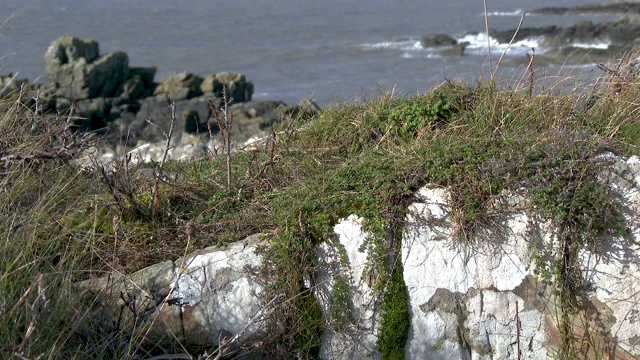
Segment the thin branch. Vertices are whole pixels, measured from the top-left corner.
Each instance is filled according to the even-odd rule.
[[[493,83],[496,74],[501,63],[509,48],[515,40],[516,37],[523,23],[525,15],[524,11],[521,15],[520,21],[519,21],[518,25],[505,49],[502,53],[495,68],[492,72],[491,77],[491,82]],[[488,37],[488,32],[487,35]]]
[[[490,69],[493,69],[492,63],[491,52],[491,46],[489,32],[487,2],[486,0],[483,0],[484,10],[485,28],[487,39],[488,51],[489,63]],[[491,78],[491,83],[493,83],[493,74]]]

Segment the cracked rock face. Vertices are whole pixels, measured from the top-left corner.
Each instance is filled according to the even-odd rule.
[[[410,205],[402,241],[401,252],[411,320],[408,340],[404,347],[406,359],[546,359],[559,353],[558,304],[551,288],[539,279],[535,266],[534,253],[555,243],[554,231],[550,224],[536,217],[525,197],[508,194],[494,204],[503,214],[491,229],[481,230],[477,244],[470,248],[454,241],[455,231],[451,220],[450,195],[444,188],[426,186],[416,194],[417,201]],[[209,248],[183,259],[157,264],[129,276],[114,276],[82,282],[79,286],[86,292],[103,294],[99,314],[105,322],[123,321],[154,324],[154,335],[175,336],[193,343],[214,345],[233,336],[241,343],[250,344],[265,323],[257,321],[265,304],[262,298],[264,279],[260,279],[257,270],[263,262],[256,249],[269,244],[256,235],[222,249]],[[638,156],[625,159],[611,155],[603,178],[620,196],[628,233],[625,239],[603,239],[597,254],[584,250],[577,256],[587,286],[576,296],[576,311],[569,316],[575,338],[589,338],[588,359],[595,353],[614,355],[618,359],[640,358],[640,170]],[[371,266],[366,241],[369,234],[363,231],[364,219],[352,214],[334,227],[335,237],[317,247],[318,269],[314,281],[305,278],[306,287],[313,286],[316,299],[325,316],[325,328],[320,356],[325,359],[375,359],[381,357],[376,345],[380,330],[379,297],[373,289],[380,279]]]

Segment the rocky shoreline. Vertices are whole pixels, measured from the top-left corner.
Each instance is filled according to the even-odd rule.
[[[157,142],[167,142],[163,132],[169,129],[172,115],[172,111],[168,105],[174,101],[176,110],[172,148],[197,143],[199,138],[203,150],[211,145],[211,135],[216,135],[219,129],[208,103],[210,99],[219,109],[223,103],[223,94],[226,90],[230,113],[234,116],[233,141],[239,144],[268,129],[275,123],[287,118],[308,118],[319,112],[320,108],[309,99],[302,99],[299,104],[290,106],[281,101],[271,100],[255,102],[251,100],[255,86],[240,73],[216,73],[202,76],[188,72],[172,74],[155,83],[156,67],[130,67],[127,54],[119,51],[100,55],[99,44],[94,40],[85,40],[70,36],[63,36],[53,41],[45,53],[46,82],[42,84],[32,84],[27,80],[18,80],[11,74],[0,77],[0,96],[17,91],[24,86],[40,99],[38,111],[55,114],[68,114],[72,108],[75,126],[81,131],[91,131],[103,136],[105,141],[101,153],[109,155],[120,154],[136,146]],[[151,125],[147,119],[156,125]]]
[[[545,51],[542,55],[548,61],[558,60],[564,63],[577,63],[600,62],[609,59],[614,55],[640,45],[640,3],[634,2],[622,2],[609,4],[543,8],[524,12],[528,14],[548,15],[583,14],[621,14],[616,20],[597,23],[590,21],[583,21],[568,27],[550,26],[502,30],[490,29],[489,36],[501,44],[514,43],[534,38]],[[422,37],[420,43],[423,48],[433,48],[442,56],[463,56],[470,43],[457,40],[450,34],[427,34]],[[464,34],[473,36],[484,32],[480,31]],[[585,44],[598,44],[599,46],[586,46]]]

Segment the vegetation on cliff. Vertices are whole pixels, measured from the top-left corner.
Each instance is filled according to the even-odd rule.
[[[295,120],[280,125],[257,150],[234,153],[230,160],[218,155],[192,162],[130,165],[126,159],[92,169],[82,169],[73,161],[95,140],[70,130],[70,114],[44,115],[26,90],[0,102],[0,222],[2,230],[0,291],[0,358],[143,358],[165,353],[188,353],[195,356],[214,349],[196,349],[167,337],[165,343],[145,339],[145,327],[132,332],[115,324],[93,324],[87,315],[92,305],[76,300],[73,282],[114,272],[128,273],[162,260],[176,258],[193,249],[232,242],[261,231],[271,233],[263,274],[268,281],[265,297],[283,293],[286,300],[273,311],[274,324],[260,351],[284,357],[314,357],[318,352],[324,322],[311,293],[302,279],[314,277],[315,246],[332,236],[336,221],[354,213],[366,219],[365,228],[373,235],[368,244],[378,279],[376,287],[385,296],[380,345],[384,357],[401,358],[407,327],[406,303],[402,308],[403,286],[397,252],[407,208],[416,189],[429,182],[451,190],[457,238],[469,246],[482,239],[475,231],[492,225],[491,201],[502,192],[527,193],[537,211],[560,229],[565,251],[560,256],[540,257],[540,267],[570,311],[571,294],[579,289],[580,279],[571,261],[581,247],[595,248],[600,235],[621,234],[619,216],[609,190],[597,179],[604,149],[625,155],[637,154],[640,136],[636,55],[629,55],[621,62],[605,66],[602,80],[585,88],[567,90],[570,78],[551,89],[539,90],[532,70],[522,80],[499,87],[483,82],[468,84],[447,81],[425,94],[400,98],[385,94],[374,100],[349,102],[326,110],[309,121]],[[559,357],[569,357],[577,351],[567,323]]]

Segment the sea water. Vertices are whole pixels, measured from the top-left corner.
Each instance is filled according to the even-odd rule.
[[[445,79],[476,79],[489,77],[491,67],[507,46],[486,38],[483,0],[204,0],[3,0],[0,15],[0,74],[13,73],[33,81],[45,81],[44,54],[51,41],[66,34],[99,41],[101,53],[124,50],[130,57],[130,66],[158,66],[156,81],[174,72],[189,71],[202,75],[225,71],[244,73],[255,86],[254,100],[278,99],[295,104],[301,97],[310,97],[323,106],[345,100],[375,96],[387,91],[403,94],[423,92]],[[593,1],[567,0],[563,1],[487,0],[489,27],[500,30],[515,29],[524,11],[547,6],[571,6],[587,4]],[[464,56],[444,56],[420,46],[420,37],[432,33],[445,33],[469,43]],[[604,21],[614,19],[612,15],[564,16],[525,15],[523,27],[551,25],[567,26],[583,20]],[[506,56],[512,59],[505,68],[509,76],[517,76],[519,62],[526,68],[526,54],[534,47],[539,54],[544,51],[534,38],[510,46]],[[583,43],[585,47],[607,45]],[[490,58],[487,44],[492,44]]]

